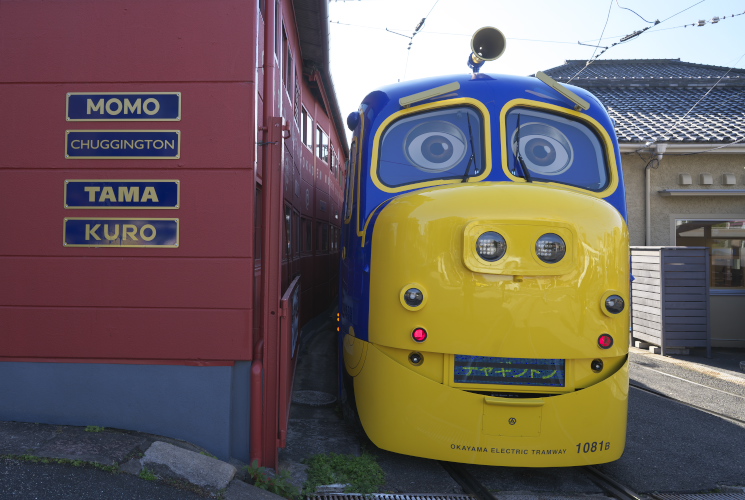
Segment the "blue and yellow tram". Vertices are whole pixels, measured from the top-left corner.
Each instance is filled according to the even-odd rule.
[[[618,144],[609,115],[598,100],[582,89],[560,85],[544,75],[535,78],[478,73],[480,64],[501,54],[505,41],[497,29],[483,28],[473,37],[472,74],[406,81],[371,92],[347,121],[353,134],[342,231],[340,336],[345,394],[354,404],[363,428],[375,445],[394,452],[441,460],[489,465],[535,467],[587,465],[617,460],[624,451],[627,419],[629,316],[629,258],[625,198]]]

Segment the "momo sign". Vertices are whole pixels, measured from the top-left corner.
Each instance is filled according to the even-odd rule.
[[[67,93],[67,105],[66,120],[71,121],[179,121],[181,117],[181,93],[172,92],[168,93],[113,93]]]

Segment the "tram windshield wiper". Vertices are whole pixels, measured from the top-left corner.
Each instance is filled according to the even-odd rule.
[[[468,162],[461,182],[463,183],[467,182],[470,177],[470,168],[472,163],[475,163],[475,151],[473,143],[473,137],[469,114],[466,113],[469,135],[469,141],[471,150],[471,154]],[[475,174],[478,174],[478,169],[476,169]]]
[[[528,182],[532,182],[531,175],[528,169],[520,152],[520,114],[518,114],[517,117],[516,139],[515,156],[517,163],[513,173],[524,178]]]

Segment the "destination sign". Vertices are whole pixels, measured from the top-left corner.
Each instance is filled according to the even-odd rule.
[[[174,92],[129,93],[111,92],[109,93],[68,93],[66,117],[67,121],[181,121],[181,94]]]
[[[559,359],[510,358],[456,355],[454,369],[454,382],[459,383],[547,386],[563,387],[565,383],[565,360]]]
[[[63,246],[69,247],[137,247],[177,248],[179,244],[179,219],[143,219],[121,218],[64,218],[64,237]]]
[[[180,155],[180,131],[176,130],[67,130],[66,135],[65,157],[71,159],[178,159]]]
[[[160,209],[179,209],[180,182],[176,180],[65,180],[64,208],[75,209],[101,208],[106,209],[127,209],[137,208]]]

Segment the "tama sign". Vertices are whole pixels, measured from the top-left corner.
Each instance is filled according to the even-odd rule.
[[[176,180],[65,180],[64,207],[68,209],[134,209],[178,209],[180,205],[180,182]]]
[[[181,93],[67,93],[67,121],[181,121]]]

